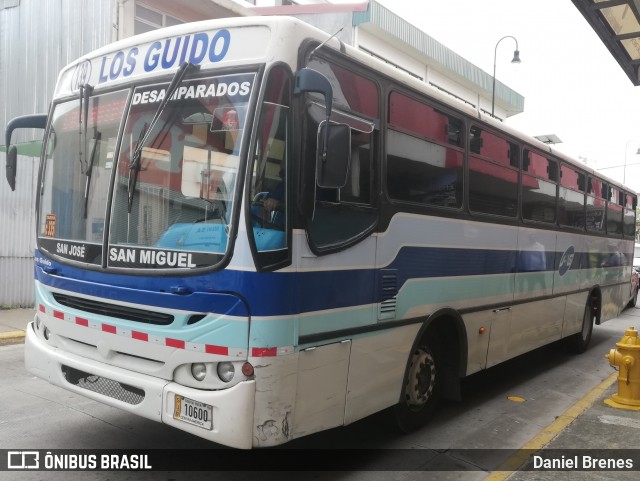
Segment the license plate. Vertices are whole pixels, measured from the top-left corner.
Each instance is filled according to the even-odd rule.
[[[212,406],[179,395],[175,395],[174,418],[175,419],[209,430],[213,429],[212,416]]]

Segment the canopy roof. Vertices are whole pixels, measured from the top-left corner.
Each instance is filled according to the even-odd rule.
[[[575,6],[582,14],[607,47],[632,82],[636,86],[640,85],[640,0],[572,0]]]

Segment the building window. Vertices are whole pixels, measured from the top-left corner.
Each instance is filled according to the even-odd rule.
[[[134,34],[140,34],[164,27],[166,27],[180,24],[185,22],[179,19],[155,9],[149,7],[140,3],[135,3],[135,13]]]

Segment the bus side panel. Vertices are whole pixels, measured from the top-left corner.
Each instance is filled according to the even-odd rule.
[[[586,272],[586,253],[588,247],[584,236],[577,234],[563,233],[559,233],[556,247],[556,251],[554,275],[554,285],[553,294],[557,295],[583,289],[587,287],[585,283],[588,279]]]
[[[565,296],[557,297],[514,306],[508,343],[508,359],[561,339],[563,326],[563,315],[565,311]]]
[[[585,291],[567,296],[566,300],[566,304],[562,334],[563,339],[564,338],[581,331],[584,313],[589,293]]]
[[[403,380],[411,348],[422,324],[417,323],[406,326],[356,338],[352,342],[344,425],[350,423],[398,403],[401,392]]]
[[[494,332],[494,323],[497,313],[490,311],[482,311],[464,315],[463,319],[466,331],[468,343],[468,355],[467,360],[466,375],[470,375],[487,367],[487,361],[490,338],[492,339],[492,347],[498,351],[506,350],[506,337],[501,337],[497,325]],[[480,328],[485,328],[484,332],[480,334]]]
[[[616,285],[602,288],[602,305],[600,322],[603,322],[618,316],[626,303],[622,299],[626,296],[622,293],[628,291],[628,287],[625,283],[624,285]]]
[[[265,357],[250,357],[249,362],[254,366],[256,383],[254,412],[246,415],[253,416],[253,447],[260,447],[275,446],[286,442],[292,439],[292,429],[294,409],[296,397],[298,365],[298,352],[286,355]]]
[[[298,437],[342,425],[344,421],[348,371],[351,343],[348,339],[340,342],[311,348],[299,352],[297,389],[293,427],[293,436]]]
[[[518,247],[515,283],[516,283],[514,297],[516,301],[551,295],[553,291],[553,287],[556,257],[557,232],[521,227],[518,231]]]

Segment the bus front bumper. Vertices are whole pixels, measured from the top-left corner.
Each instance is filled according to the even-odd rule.
[[[227,446],[244,449],[252,448],[255,390],[255,381],[245,381],[225,390],[213,391],[193,389],[173,382],[120,368],[65,352],[51,346],[36,334],[33,321],[27,326],[25,344],[25,366],[29,372],[55,385],[97,401],[155,421],[164,423],[195,435]],[[212,429],[196,426],[174,418],[176,396],[199,402],[212,407]],[[91,383],[76,382],[77,378],[89,374],[92,379]]]

